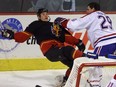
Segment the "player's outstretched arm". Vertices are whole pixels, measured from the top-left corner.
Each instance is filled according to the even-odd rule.
[[[22,32],[17,32],[15,33],[14,31],[7,29],[5,29],[1,31],[2,35],[2,37],[10,39],[14,39],[16,43],[17,42],[22,43],[28,39],[29,39],[29,37],[33,36],[29,33],[24,31]]]
[[[15,43],[16,42],[23,43],[24,42],[29,39],[29,38],[33,35],[25,31],[21,32],[18,32],[14,34]]]

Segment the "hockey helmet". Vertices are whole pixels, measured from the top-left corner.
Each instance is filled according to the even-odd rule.
[[[42,12],[47,12],[49,11],[45,8],[41,8],[39,9],[38,9],[37,13],[38,17]]]

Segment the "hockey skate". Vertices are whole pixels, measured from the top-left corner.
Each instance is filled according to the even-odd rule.
[[[55,79],[56,81],[55,87],[64,87],[65,84],[67,80],[64,75],[59,75],[58,77],[57,75]]]

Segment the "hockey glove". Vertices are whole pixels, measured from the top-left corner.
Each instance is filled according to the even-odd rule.
[[[81,42],[83,41],[79,39],[79,41],[77,45],[78,49],[83,52],[84,52],[85,48],[85,46],[83,42]]]
[[[86,55],[84,52],[83,57],[87,57],[93,59],[98,59],[98,55],[94,53],[89,52],[88,51]]]
[[[14,32],[13,31],[8,29],[4,29],[3,31],[2,29],[2,37],[10,39],[14,39]]]
[[[59,17],[55,19],[54,24],[62,25],[62,21],[63,22],[67,20],[66,18]]]

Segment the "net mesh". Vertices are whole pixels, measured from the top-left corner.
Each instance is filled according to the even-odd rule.
[[[79,58],[75,59],[72,70],[68,79],[66,83],[65,87],[91,87],[89,83],[90,82],[91,82],[92,85],[96,85],[95,87],[99,87],[97,85],[100,85],[101,87],[105,87],[109,81],[114,76],[112,75],[116,74],[116,61],[112,59],[108,59],[103,57],[100,57],[100,58],[96,60],[90,59],[83,57],[81,58]],[[89,79],[89,82],[88,81]],[[97,82],[98,81],[100,82]]]

